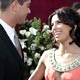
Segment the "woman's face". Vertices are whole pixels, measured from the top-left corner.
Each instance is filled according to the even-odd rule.
[[[61,22],[58,17],[56,13],[52,18],[51,22],[52,28],[52,33],[54,37],[57,42],[61,42],[62,43],[68,40],[69,42],[71,39],[69,33],[69,32],[71,29],[69,25],[66,25]]]

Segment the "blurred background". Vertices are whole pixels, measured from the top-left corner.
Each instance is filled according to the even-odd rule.
[[[20,37],[22,47],[24,54],[24,65],[25,63],[24,71],[25,69],[24,73],[25,75],[24,79],[25,78],[24,80],[28,80],[28,78],[32,73],[36,67],[38,63],[38,61],[40,58],[40,57],[45,50],[53,48],[54,37],[53,39],[50,32],[49,34],[50,29],[49,31],[49,26],[46,24],[48,24],[48,19],[49,15],[57,9],[61,7],[62,7],[66,6],[71,7],[74,2],[79,2],[79,0],[32,0],[31,7],[31,14],[29,14],[27,19],[30,20],[26,22],[23,26],[24,27],[20,27],[23,28],[19,30],[18,35],[19,33],[19,39]],[[42,25],[44,22],[46,25]],[[43,80],[45,80],[44,78],[43,76]]]
[[[70,6],[75,2],[80,2],[80,0],[32,0],[31,7],[31,13],[28,17],[28,19],[33,19],[33,17],[41,18],[41,21],[46,23],[47,25],[48,21],[48,16],[55,10],[61,7],[66,6]]]

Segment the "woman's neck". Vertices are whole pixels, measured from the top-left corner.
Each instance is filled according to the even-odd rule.
[[[65,44],[60,43],[59,48],[59,52],[60,50],[61,54],[73,53],[77,53],[75,52],[80,51],[80,48],[74,43],[71,44],[67,43],[63,43]]]

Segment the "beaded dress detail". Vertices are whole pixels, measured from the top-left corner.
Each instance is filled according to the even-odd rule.
[[[49,57],[49,62],[51,66],[47,68],[46,67],[45,74],[45,80],[56,80],[56,72],[58,72],[63,73],[61,75],[61,79],[58,80],[80,80],[80,67],[79,69],[80,65],[80,57],[79,57],[76,59],[71,63],[65,66],[62,66],[58,64],[55,60],[55,56],[54,58],[55,54],[55,49],[52,49],[49,54],[50,54]]]
[[[55,58],[54,60],[55,53],[50,53],[49,59],[52,66],[56,71],[63,72],[71,70],[79,66],[80,66],[80,57],[78,57],[78,58],[73,61],[75,62],[73,62],[68,65],[64,66],[60,66],[60,65],[56,63]],[[54,51],[52,52],[55,52],[55,50],[53,48]]]

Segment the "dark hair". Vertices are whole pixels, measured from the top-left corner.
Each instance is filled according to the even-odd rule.
[[[1,10],[4,11],[10,6],[10,3],[11,5],[14,0],[0,0],[1,4]],[[22,5],[23,5],[23,4],[25,0],[18,0],[19,4]]]
[[[73,7],[71,8],[77,11],[79,8],[80,10],[80,2],[74,2],[71,7]]]
[[[1,8],[1,0],[0,1],[0,10]]]
[[[70,37],[71,37],[73,41],[69,43],[72,44],[73,42],[77,44],[75,45],[78,45],[80,48],[80,17],[78,13],[69,7],[63,7],[59,9],[52,13],[49,17],[49,22],[50,30],[52,28],[51,23],[52,18],[56,13],[60,21],[64,24],[68,25],[72,28],[69,33],[70,33]],[[77,26],[75,30],[75,24]]]

